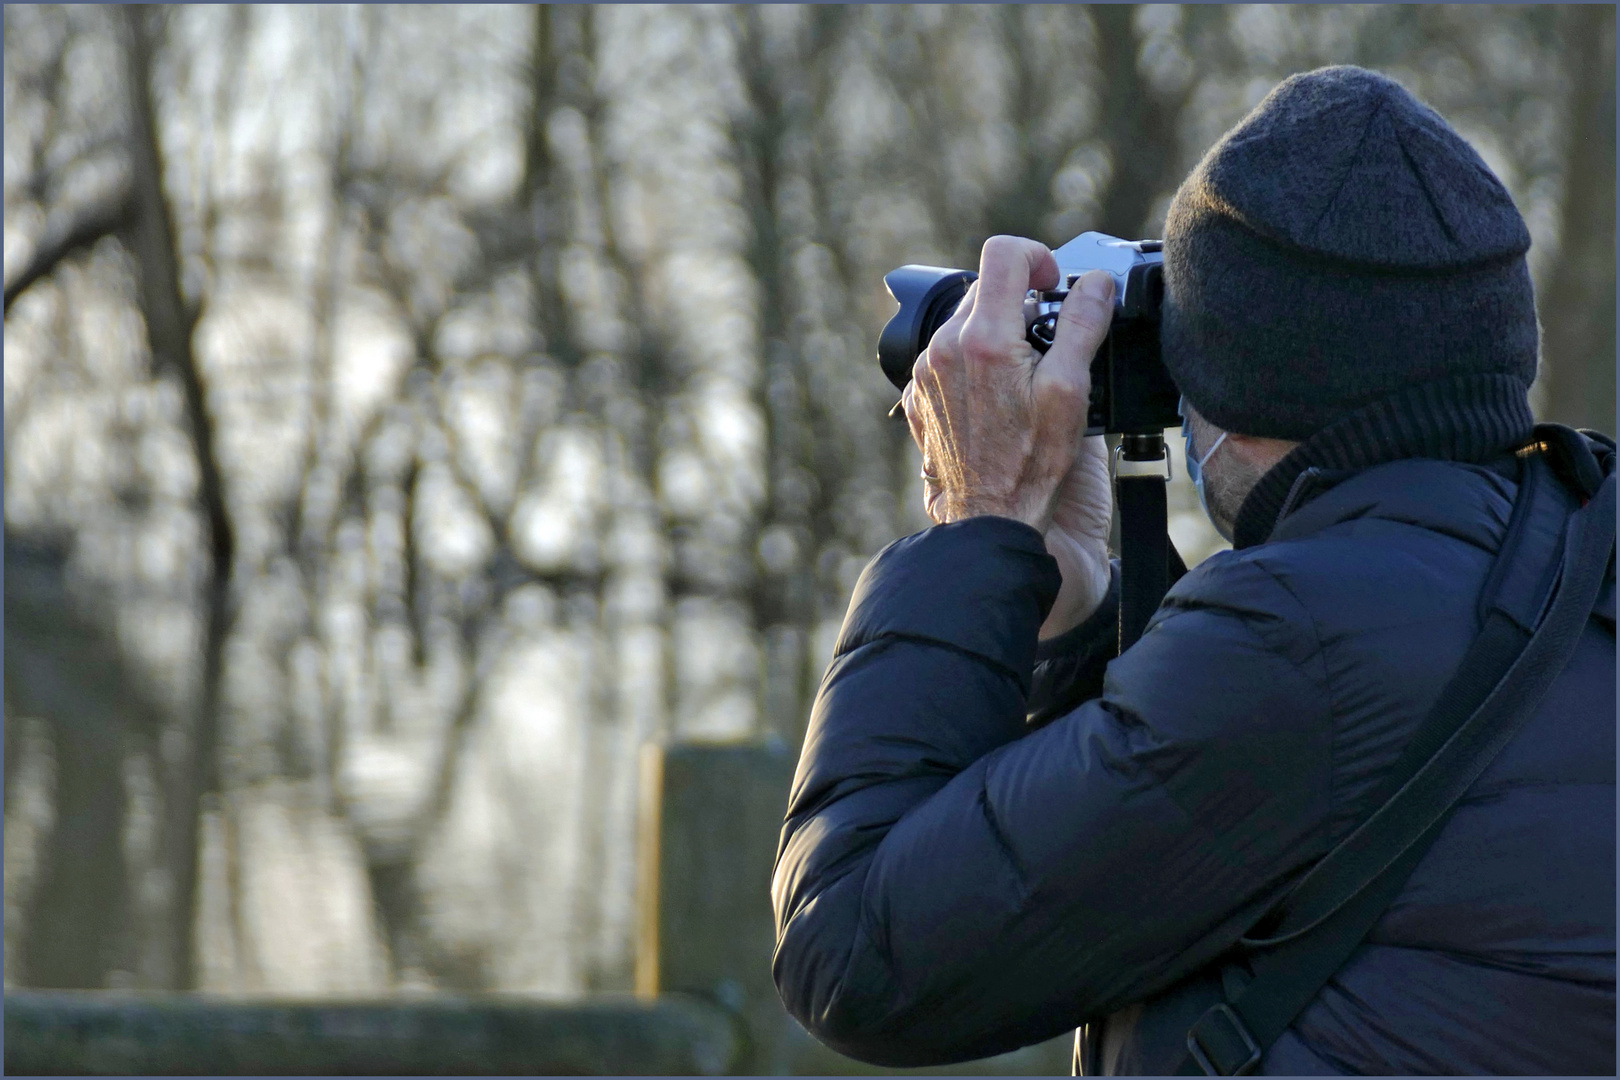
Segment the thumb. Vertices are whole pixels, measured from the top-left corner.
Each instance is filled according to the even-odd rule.
[[[1052,345],[1036,368],[1036,377],[1063,383],[1084,391],[1089,397],[1091,361],[1110,329],[1114,311],[1114,283],[1111,275],[1101,270],[1091,270],[1081,276],[1070,291],[1061,308]]]

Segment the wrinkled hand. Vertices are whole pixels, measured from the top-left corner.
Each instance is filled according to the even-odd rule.
[[[1096,609],[1110,582],[1106,542],[1112,505],[1103,438],[1084,436],[1091,358],[1108,331],[1112,315],[1112,278],[1098,270],[1083,276],[1063,304],[1053,344],[1043,358],[1026,340],[1021,304],[1029,288],[1056,288],[1060,273],[1050,250],[1034,240],[998,235],[984,243],[979,277],[915,366],[903,399],[912,436],[922,452],[926,512],[937,524],[988,514],[1024,521],[1043,533],[1048,551],[1058,561],[1064,584],[1040,635],[1047,638],[1072,627]]]
[[[1107,546],[1110,533],[1112,498],[1107,449],[1102,435],[1081,438],[1081,449],[1059,488],[1053,504],[1052,523],[1044,533],[1045,547],[1058,563],[1062,578],[1060,592],[1038,635],[1042,638],[1053,637],[1079,624],[1094,612],[1106,595],[1111,576]]]

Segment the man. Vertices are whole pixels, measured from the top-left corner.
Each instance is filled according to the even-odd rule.
[[[1043,245],[1002,236],[985,243],[980,279],[919,361],[904,404],[923,458],[930,529],[889,546],[864,572],[816,704],[789,807],[773,888],[779,934],[774,977],[789,1011],[831,1047],[873,1063],[910,1067],[989,1056],[1087,1024],[1081,1056],[1087,1073],[1173,1070],[1186,1033],[1153,1026],[1160,1004],[1210,974],[1285,889],[1384,801],[1380,786],[1480,629],[1475,608],[1510,519],[1533,422],[1526,398],[1538,356],[1525,227],[1503,186],[1459,135],[1391,80],[1356,68],[1330,68],[1286,80],[1209,153],[1176,194],[1165,228],[1163,358],[1185,396],[1189,451],[1211,519],[1234,543],[1178,581],[1137,645],[1112,658],[1119,578],[1106,553],[1110,490],[1101,439],[1082,437],[1090,358],[1109,327],[1112,283],[1088,274],[1066,300],[1056,342],[1043,358],[1025,344],[1019,302],[1028,287],[1053,287],[1057,266]],[[1615,1065],[1615,647],[1613,563],[1572,658],[1518,735],[1470,788],[1369,935],[1259,1061],[1259,1073],[1613,1073]],[[1612,472],[1612,442],[1589,447]]]

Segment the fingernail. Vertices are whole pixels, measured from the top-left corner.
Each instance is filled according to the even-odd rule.
[[[1111,298],[1113,283],[1111,275],[1104,270],[1091,270],[1084,274],[1078,282],[1078,286],[1083,295],[1093,299],[1106,300]]]

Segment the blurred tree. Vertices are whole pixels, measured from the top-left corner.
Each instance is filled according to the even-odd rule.
[[[1095,224],[1096,230],[1123,237],[1145,236],[1162,230],[1162,221],[1151,220],[1156,201],[1178,182],[1179,134],[1180,113],[1196,81],[1184,73],[1177,81],[1182,84],[1167,91],[1153,85],[1140,60],[1145,42],[1138,5],[1091,5],[1089,9],[1095,27],[1100,135],[1110,165]]]
[[[74,650],[132,687],[127,709],[46,693],[62,662],[7,664],[7,712],[41,717],[38,741],[7,728],[8,782],[20,760],[52,812],[7,803],[8,834],[37,836],[37,872],[7,878],[15,977],[37,983],[107,982],[336,994],[393,988],[621,990],[629,987],[638,745],[646,740],[775,736],[795,745],[857,572],[883,543],[922,526],[914,452],[871,351],[892,306],[880,278],[904,261],[972,266],[986,234],[1020,232],[1056,244],[1089,227],[1138,236],[1159,231],[1169,193],[1212,141],[1287,73],[1330,62],[1361,62],[1393,73],[1456,122],[1504,178],[1529,220],[1547,349],[1539,400],[1550,418],[1614,425],[1614,12],[1602,7],[1096,5],[1088,6],[543,7],[6,8],[6,505],[8,546],[61,535],[63,585],[100,599],[94,616],[8,603],[8,657]],[[1172,490],[1178,541],[1195,558],[1217,547],[1185,484]],[[93,923],[100,936],[66,946],[61,920]]]
[[[228,507],[208,391],[193,346],[193,334],[203,313],[204,297],[183,295],[177,239],[164,186],[165,165],[152,89],[154,56],[163,34],[167,11],[144,5],[121,8],[127,107],[131,213],[125,245],[135,262],[139,304],[156,375],[176,379],[182,390],[186,423],[198,477],[196,497],[204,530],[200,546],[208,567],[202,597],[202,665],[196,713],[184,734],[185,746],[167,779],[165,849],[171,883],[170,969],[175,987],[195,987],[193,929],[201,846],[199,842],[203,801],[220,793],[217,753],[224,657],[233,617],[234,530]]]
[[[1551,267],[1544,273],[1540,298],[1546,385],[1545,418],[1613,434],[1616,430],[1615,172],[1615,12],[1612,6],[1570,6],[1559,13],[1559,42],[1568,61],[1569,90],[1562,110],[1565,118],[1563,179],[1558,248]]]
[[[840,55],[853,13],[835,5],[797,13],[791,23],[748,5],[735,8],[727,22],[737,66],[739,98],[729,117],[732,164],[740,176],[739,211],[747,222],[746,262],[757,287],[755,324],[762,364],[756,383],[756,405],[764,421],[764,491],[745,546],[753,572],[747,583],[753,630],[762,642],[760,701],[763,729],[795,744],[801,737],[809,704],[810,632],[816,620],[815,558],[834,530],[828,498],[841,484],[836,428],[814,390],[814,361],[803,346],[816,321],[794,267],[809,251],[826,250],[825,226],[820,217],[825,181],[813,164],[825,144],[817,125],[825,114],[830,79],[816,77],[827,57]],[[835,279],[831,287],[842,291],[849,283]]]
[[[45,107],[65,128],[63,70],[66,57],[90,35],[102,33],[118,41],[127,103],[124,132],[105,132],[91,148],[94,155],[122,143],[122,160],[113,170],[116,180],[90,199],[54,205],[29,260],[6,284],[6,305],[69,258],[116,232],[133,258],[139,305],[158,378],[176,379],[182,391],[188,432],[199,476],[195,499],[206,530],[209,573],[204,589],[203,668],[195,714],[177,731],[186,749],[170,756],[163,847],[171,881],[170,915],[162,948],[168,951],[164,982],[190,987],[199,805],[216,786],[214,750],[223,652],[229,632],[233,536],[225,503],[206,394],[190,342],[200,309],[181,295],[174,234],[163,189],[163,165],[150,89],[153,50],[164,20],[161,11],[133,5],[119,11],[112,26],[92,21],[57,25],[41,91]],[[57,759],[58,796],[64,810],[75,806],[76,793],[98,792],[101,800],[118,798],[106,780],[121,773],[123,741],[108,728],[101,736],[70,740]],[[104,836],[94,827],[95,815],[82,807],[59,818],[75,830],[56,838],[57,850],[94,856],[109,881],[121,880],[118,851],[117,813],[101,822],[114,832]],[[72,910],[59,896],[43,909],[33,955],[50,942],[68,943],[53,919]],[[47,978],[89,978],[96,938],[85,936],[87,954]],[[36,197],[50,198],[51,169],[31,173]],[[94,722],[86,717],[57,716],[55,723]],[[110,884],[105,893],[113,904],[124,890]],[[66,873],[65,867],[47,874],[45,887]],[[82,164],[83,150],[63,164]]]
[[[26,753],[20,734],[24,717],[39,717],[48,736],[54,810],[49,851],[21,915],[30,931],[19,943],[18,974],[29,985],[54,988],[102,987],[115,977],[130,978],[138,964],[132,884],[120,850],[125,830],[123,758],[140,741],[152,741],[155,712],[144,705],[137,681],[101,624],[79,611],[65,580],[66,551],[59,547],[8,536],[5,549],[6,709],[8,815],[16,772]]]

